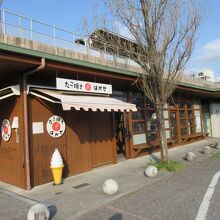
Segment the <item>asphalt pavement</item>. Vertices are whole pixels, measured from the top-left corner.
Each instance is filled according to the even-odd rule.
[[[105,220],[107,219],[112,220],[138,220],[142,219],[161,220],[195,220],[200,204],[212,178],[220,169],[220,158],[209,157],[208,159],[200,161],[193,165],[186,168],[185,169],[170,176],[165,177],[156,183],[141,187],[139,190],[117,199],[96,209],[92,210],[77,218],[79,220],[96,220],[94,219]],[[209,207],[208,213],[206,219],[209,220],[220,220],[220,183],[218,183]]]
[[[0,192],[0,219],[3,220],[24,220],[27,218],[27,214],[30,207],[31,206],[27,203],[19,199],[15,199],[15,198],[4,193]]]

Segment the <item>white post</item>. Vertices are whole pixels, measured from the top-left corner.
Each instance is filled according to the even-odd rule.
[[[22,35],[21,22],[21,17],[19,15],[18,20],[18,29],[19,35],[22,39]]]
[[[34,20],[30,19],[30,28],[31,34],[30,32],[31,36],[31,42],[33,39],[33,21]]]
[[[2,22],[3,30],[3,34],[6,34],[6,30],[5,21],[5,12],[6,11],[2,10]]]
[[[54,43],[54,47],[56,47],[56,28],[57,27],[53,26],[53,33]]]

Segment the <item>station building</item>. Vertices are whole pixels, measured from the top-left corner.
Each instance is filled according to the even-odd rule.
[[[137,78],[137,74],[141,71],[140,67],[127,58],[105,51],[100,51],[90,48],[86,45],[74,45],[74,50],[53,44],[56,38],[48,42],[42,42],[27,35],[18,35],[21,31],[21,25],[18,32],[11,31],[9,23],[5,22],[0,37],[0,119],[1,127],[0,150],[0,181],[15,185],[27,189],[53,180],[50,168],[50,160],[55,148],[59,149],[65,164],[63,178],[89,171],[98,167],[117,163],[122,160],[134,158],[148,154],[158,150],[159,144],[154,105],[139,91],[134,82]],[[177,146],[202,139],[208,136],[219,137],[220,115],[220,85],[216,83],[183,75],[180,80],[175,91],[164,107],[164,113],[166,133],[169,147]]]

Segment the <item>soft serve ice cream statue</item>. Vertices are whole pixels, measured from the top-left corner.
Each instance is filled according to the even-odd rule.
[[[51,168],[55,168],[63,166],[63,161],[61,156],[57,148],[56,148],[52,156],[51,161]]]
[[[62,172],[64,165],[63,166],[63,161],[61,155],[58,150],[57,148],[56,148],[52,156],[51,161],[51,166],[50,168],[52,169],[52,173],[54,178],[54,181],[55,185],[61,184],[62,176]]]

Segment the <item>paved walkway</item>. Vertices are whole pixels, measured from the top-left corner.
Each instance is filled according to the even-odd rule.
[[[30,191],[26,191],[6,184],[0,183],[0,192],[4,193],[13,198],[20,199],[24,204],[28,204],[30,206],[38,202],[49,204],[54,216],[53,219],[73,219],[90,210],[92,210],[102,205],[122,196],[133,192],[144,186],[151,184],[166,176],[173,175],[169,172],[159,172],[158,176],[154,178],[146,178],[143,173],[145,168],[147,167],[147,163],[153,159],[160,157],[158,152],[150,156],[145,156],[140,158],[127,160],[114,165],[96,169],[90,172],[65,179],[63,185],[55,186],[50,183],[39,186],[34,188]],[[203,147],[217,140],[209,139],[195,143],[177,147],[169,150],[170,159],[173,160],[181,161],[188,164],[193,164],[208,157],[200,152],[203,148]],[[105,195],[102,190],[103,181],[110,178],[115,179],[119,185],[119,192],[112,196]],[[188,162],[183,159],[187,151],[193,151],[197,156],[196,160],[192,162]],[[213,153],[219,152],[220,150],[213,149]]]

